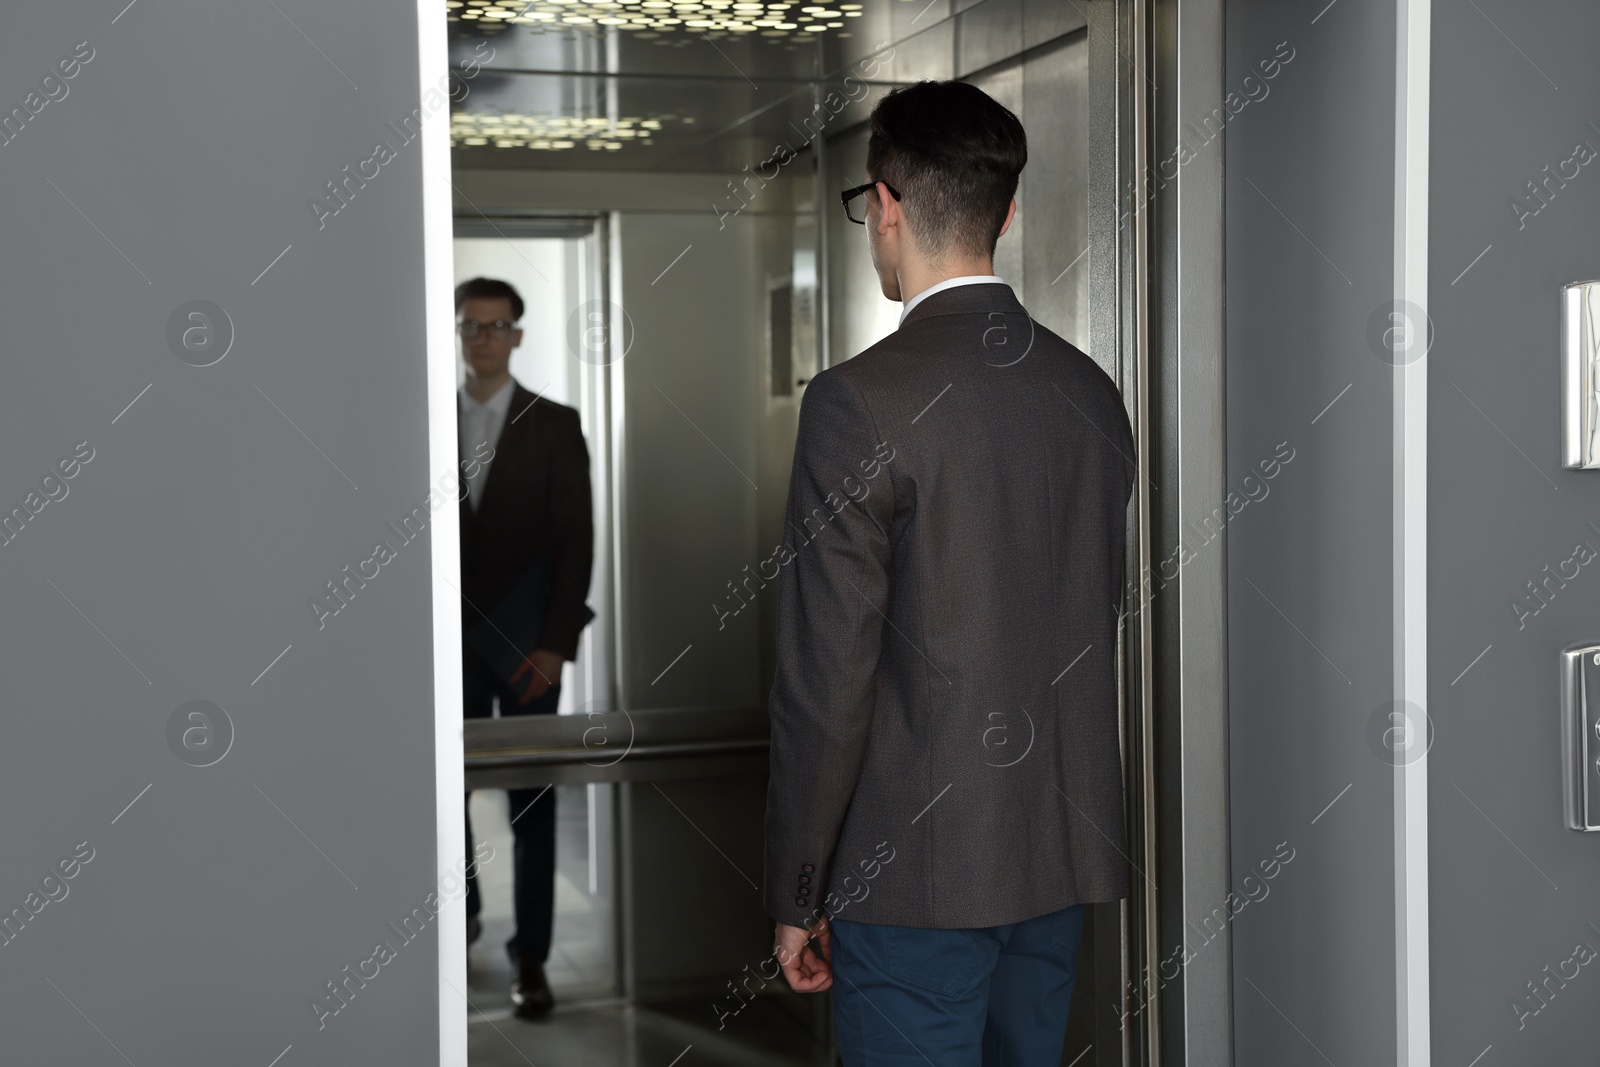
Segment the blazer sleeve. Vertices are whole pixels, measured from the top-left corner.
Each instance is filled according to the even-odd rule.
[[[552,443],[549,509],[553,571],[550,599],[539,647],[558,653],[569,661],[575,659],[580,632],[587,621],[585,602],[591,581],[593,558],[593,522],[589,456],[577,412],[571,411],[552,427]]]
[[[815,377],[803,395],[786,511],[785,540],[779,555],[775,674],[768,704],[771,723],[770,774],[765,823],[764,908],[777,921],[806,928],[821,913],[840,832],[864,760],[874,709],[874,683],[886,622],[895,496],[891,478],[875,478],[890,446],[880,439],[864,401],[845,375],[827,369]]]

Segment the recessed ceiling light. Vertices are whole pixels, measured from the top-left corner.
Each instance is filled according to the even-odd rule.
[[[846,23],[841,19],[863,17],[865,4],[857,0],[840,4],[805,3],[798,0],[536,0],[445,0],[448,19],[452,22],[486,19],[496,25],[524,24],[559,30],[595,25],[627,29],[635,37],[674,47],[692,46],[694,35],[714,40],[731,35],[754,34],[767,37],[783,37],[796,28],[811,33],[840,30]]]

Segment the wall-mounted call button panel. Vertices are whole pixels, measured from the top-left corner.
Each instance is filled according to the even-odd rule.
[[[1563,287],[1561,341],[1562,350],[1563,466],[1570,469],[1600,469],[1600,280],[1570,283]]]
[[[1600,644],[1569,647],[1561,653],[1562,744],[1563,748],[1565,813],[1568,828],[1581,831],[1600,831]]]

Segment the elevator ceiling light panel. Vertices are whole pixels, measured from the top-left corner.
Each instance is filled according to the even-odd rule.
[[[602,117],[527,115],[513,113],[491,114],[456,112],[451,114],[451,144],[456,147],[486,147],[559,151],[580,148],[603,152],[620,150],[627,144],[650,145],[665,121],[690,121],[673,116],[651,118],[627,117],[614,120]]]
[[[689,33],[713,38],[743,35],[781,38],[832,33],[849,37],[848,20],[861,17],[863,3],[805,4],[783,0],[536,0],[530,3],[501,4],[491,0],[446,0],[449,22],[524,25],[537,32],[616,27],[648,40]]]

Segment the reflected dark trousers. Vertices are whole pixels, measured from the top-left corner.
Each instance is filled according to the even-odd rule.
[[[514,904],[516,932],[505,946],[514,963],[520,956],[542,964],[547,960],[552,937],[556,848],[556,792],[553,786],[507,790],[514,837]],[[493,699],[498,696],[501,716],[556,713],[560,693],[559,679],[540,697],[520,707],[517,703],[519,693],[506,686],[474,650],[463,648],[463,718],[491,717]],[[476,917],[482,909],[476,875],[468,875],[467,915]],[[474,841],[470,817],[470,797],[467,793],[466,850],[471,855]]]
[[[832,996],[839,1046],[844,1067],[1033,1067],[1054,1067],[1061,1061],[1085,906],[1080,904],[1024,921],[986,928],[940,929],[905,927],[832,920],[831,929]]]

